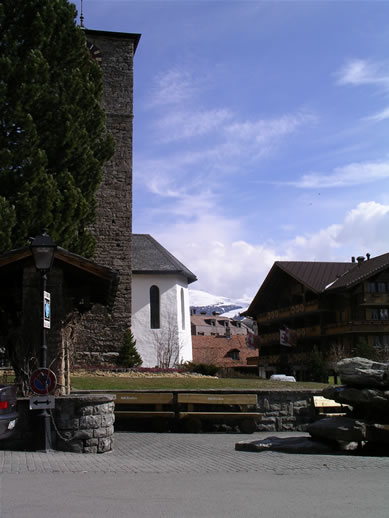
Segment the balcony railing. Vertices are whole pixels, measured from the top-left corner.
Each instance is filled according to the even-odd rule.
[[[282,308],[261,314],[257,319],[258,323],[265,323],[267,322],[281,320],[293,317],[294,316],[299,316],[304,314],[311,313],[319,311],[319,303],[316,301],[303,304],[299,304],[290,306],[285,308]]]
[[[373,292],[375,293],[365,293],[358,295],[358,303],[362,305],[389,305],[389,294],[387,293]]]
[[[304,328],[298,328],[294,330],[296,332],[297,338],[303,338],[316,337],[322,334],[320,325],[313,326]],[[280,335],[279,330],[278,332],[274,332],[260,335],[261,342],[263,345],[267,345],[281,342],[280,341]]]
[[[342,322],[327,324],[324,329],[324,334],[329,335],[341,334],[354,333],[373,333],[382,332],[389,333],[389,321],[375,320],[365,320],[361,321],[356,321]]]

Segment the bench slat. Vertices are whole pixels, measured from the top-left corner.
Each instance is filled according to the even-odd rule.
[[[173,394],[171,393],[116,393],[115,405],[126,404],[173,404]]]
[[[179,412],[178,416],[181,419],[188,417],[201,417],[205,419],[209,418],[211,419],[216,417],[229,418],[260,418],[263,414],[255,412]]]
[[[159,417],[172,418],[176,417],[174,412],[164,411],[116,411],[114,415],[122,417],[143,418],[150,418]]]
[[[257,405],[257,394],[209,394],[187,393],[182,394],[178,394],[177,399],[178,403],[210,404],[217,405],[234,405]]]
[[[329,399],[322,396],[313,396],[313,405],[319,416],[324,416],[331,417],[342,416],[346,415],[349,406],[339,403],[334,400]]]
[[[315,408],[316,407],[342,407],[342,404],[330,399],[325,398],[321,396],[313,396],[313,400]]]

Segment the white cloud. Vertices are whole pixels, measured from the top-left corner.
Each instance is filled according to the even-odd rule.
[[[188,69],[177,67],[159,74],[156,78],[155,82],[149,102],[151,107],[181,104],[187,100],[192,98],[197,89],[197,82]]]
[[[388,82],[388,76],[382,73],[378,65],[367,60],[357,59],[352,59],[347,62],[338,73],[338,84],[345,84],[357,85],[366,84],[378,84]]]
[[[369,252],[373,257],[389,251],[389,206],[370,201],[361,203],[346,214],[342,222],[334,224],[310,234],[298,235],[292,240],[275,243],[250,243],[239,238],[242,229],[239,219],[224,219],[218,214],[206,210],[201,212],[190,222],[181,221],[166,229],[154,231],[154,236],[198,277],[198,282],[192,285],[194,289],[202,289],[214,294],[218,294],[235,299],[252,299],[276,260],[350,261],[352,255],[357,256]]]
[[[179,111],[170,112],[165,116],[156,121],[155,128],[159,134],[159,140],[162,142],[170,142],[208,134],[208,133],[216,130],[232,116],[229,110],[225,109],[214,109],[214,110],[195,112],[196,111]]]
[[[350,260],[351,255],[360,255],[368,252],[375,256],[389,251],[389,205],[380,204],[374,201],[360,203],[353,209],[347,213],[342,223],[332,225],[313,234],[308,234],[297,236],[286,245],[286,255],[297,260]]]
[[[380,122],[389,118],[389,107],[387,107],[379,112],[366,118],[367,120],[376,121]]]
[[[141,181],[150,191],[163,197],[175,195],[179,196],[201,190],[205,183],[209,189],[220,189],[221,175],[242,174],[242,171],[248,170],[263,156],[274,152],[286,136],[294,133],[299,127],[312,121],[313,117],[309,114],[291,114],[275,119],[228,123],[232,115],[228,110],[212,110],[201,114],[189,113],[185,119],[182,112],[175,113],[164,119],[160,124],[167,127],[160,131],[160,139],[170,140],[176,137],[204,133],[208,138],[208,144],[204,144],[198,149],[191,139],[183,146],[175,149],[174,154],[168,151],[155,158],[140,158],[136,155],[135,172],[137,181]],[[182,122],[182,126],[176,127],[174,120]]]
[[[368,85],[374,86],[380,90],[386,95],[389,93],[389,67],[388,63],[376,63],[368,60],[354,59],[347,62],[338,73],[338,84],[343,85],[351,85],[355,86]],[[379,122],[388,118],[389,118],[389,107],[381,110],[377,113],[363,118],[365,120]]]
[[[234,237],[238,234],[239,224],[237,220],[224,220],[218,217],[207,214],[188,224],[182,223],[176,225],[167,231],[159,232],[156,236],[159,241],[191,270],[197,275],[198,281],[192,288],[202,289],[214,294],[221,294],[226,297],[246,300],[251,298],[255,293],[262,279],[278,257],[273,249],[264,245],[252,245],[242,240],[235,240]]]
[[[366,162],[352,163],[345,166],[336,168],[328,175],[320,173],[310,173],[303,176],[299,181],[291,183],[297,187],[313,189],[354,186],[360,184],[365,184],[384,179],[389,177],[389,161],[382,161],[380,162]]]
[[[237,122],[225,127],[225,132],[228,136],[241,142],[245,141],[259,145],[263,145],[272,140],[278,139],[283,136],[294,132],[301,125],[312,122],[315,118],[311,113],[301,113],[284,115],[278,118],[270,119],[263,119],[251,121]]]

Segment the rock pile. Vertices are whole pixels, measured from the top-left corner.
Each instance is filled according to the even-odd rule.
[[[356,357],[342,360],[336,365],[343,386],[332,386],[323,390],[323,396],[350,407],[347,416],[326,417],[315,422],[308,427],[308,431],[314,439],[335,441],[347,448],[355,446],[371,446],[388,450],[389,446],[389,363],[379,363],[363,358]]]

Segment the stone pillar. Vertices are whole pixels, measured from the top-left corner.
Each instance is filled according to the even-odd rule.
[[[80,453],[103,453],[111,451],[113,446],[114,420],[114,403],[115,395],[91,394],[75,395],[61,398],[56,398],[56,409],[55,409],[52,429],[55,437],[56,450]]]

